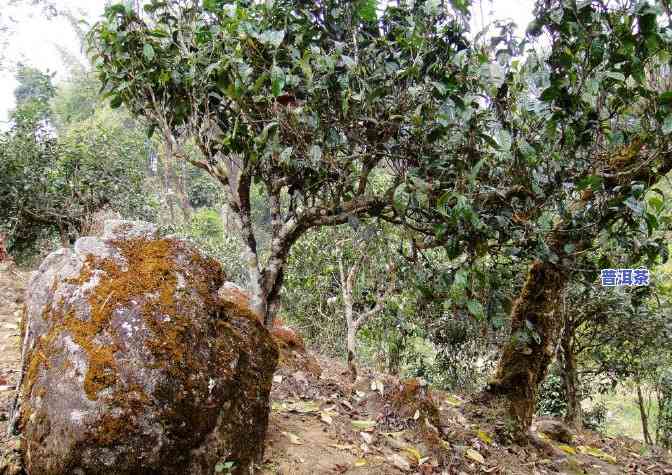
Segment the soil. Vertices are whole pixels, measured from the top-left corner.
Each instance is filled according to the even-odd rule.
[[[7,426],[10,406],[19,377],[21,339],[20,334],[20,324],[23,305],[24,293],[29,273],[18,269],[11,261],[2,261],[0,265],[0,474],[14,474],[18,469],[15,464],[17,452],[15,450],[18,446],[18,438],[8,436]]]
[[[493,419],[490,408],[466,396],[431,390],[420,380],[401,382],[393,377],[363,368],[356,383],[350,383],[346,362],[307,353],[302,348],[284,348],[281,365],[275,375],[271,394],[272,404],[264,461],[256,472],[261,475],[356,474],[491,474],[523,475],[560,474],[651,474],[672,475],[672,465],[666,455],[654,453],[637,441],[621,437],[614,438],[588,431],[579,432],[569,444],[554,442],[543,434],[533,432],[533,444],[521,446],[501,442],[502,422]],[[0,475],[18,475],[16,439],[7,436],[8,407],[18,380],[20,360],[20,324],[23,296],[28,274],[7,263],[0,263]],[[437,421],[435,412],[422,409],[432,405],[438,410],[438,427],[428,421]],[[406,400],[398,395],[411,395]]]

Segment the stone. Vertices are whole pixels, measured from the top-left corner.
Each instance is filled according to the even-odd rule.
[[[572,442],[574,435],[573,431],[565,424],[559,421],[551,419],[544,419],[536,422],[535,425],[536,431],[544,434],[552,440],[568,444]]]
[[[108,240],[117,239],[121,240],[142,238],[149,239],[156,239],[158,236],[158,230],[155,224],[141,221],[131,221],[116,219],[111,219],[104,222],[102,238]]]
[[[249,309],[238,302],[221,301],[216,293],[226,280],[219,263],[201,255],[190,243],[156,237],[156,228],[151,224],[116,220],[106,222],[102,238],[80,238],[73,249],[61,249],[48,256],[29,281],[23,330],[25,362],[19,400],[18,428],[21,433],[21,450],[26,471],[32,475],[75,474],[213,474],[216,463],[235,461],[234,474],[250,473],[254,464],[261,461],[269,414],[269,395],[279,350],[269,333]]]

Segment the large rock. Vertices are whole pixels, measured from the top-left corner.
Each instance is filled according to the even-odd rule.
[[[114,221],[106,223],[103,238],[80,238],[74,252],[64,248],[49,255],[29,281],[24,346],[26,357],[19,417],[24,462],[30,475],[83,474],[212,474],[218,462],[235,461],[234,474],[250,473],[253,464],[261,460],[269,410],[269,393],[278,355],[275,343],[250,309],[218,298],[217,291],[225,282],[221,267],[182,241],[155,238],[156,229],[144,223]]]
[[[567,444],[572,443],[575,434],[568,426],[561,421],[548,418],[550,419],[543,419],[536,421],[533,427],[537,432],[545,434],[549,438],[555,441]]]

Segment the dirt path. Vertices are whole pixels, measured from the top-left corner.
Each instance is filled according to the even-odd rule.
[[[16,446],[16,439],[7,437],[7,428],[8,408],[18,381],[20,360],[20,323],[25,287],[29,273],[20,271],[14,266],[6,262],[0,262],[0,466],[4,457],[9,457]],[[12,473],[8,468],[6,473]]]

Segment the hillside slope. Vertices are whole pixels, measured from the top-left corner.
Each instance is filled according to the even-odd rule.
[[[587,431],[575,435],[571,442],[559,443],[537,431],[537,444],[524,447],[497,443],[504,426],[502,421],[493,420],[488,407],[449,393],[432,390],[420,380],[400,381],[388,375],[363,370],[356,384],[349,383],[346,366],[340,362],[305,351],[300,338],[290,329],[284,328],[273,332],[282,350],[280,366],[274,378],[272,393],[272,408],[266,445],[265,460],[257,473],[291,475],[348,473],[359,474],[505,474],[672,474],[672,465],[669,460],[642,455],[645,451],[641,443],[628,438],[613,438]],[[7,409],[17,383],[20,360],[19,328],[24,289],[28,274],[6,264],[0,264],[0,475],[21,474],[17,461],[17,439],[6,436]]]
[[[272,392],[273,406],[263,474],[353,473],[372,474],[418,473],[423,474],[555,474],[672,474],[671,461],[658,457],[644,457],[645,449],[640,442],[626,438],[611,438],[587,430],[575,435],[571,441],[557,442],[537,429],[553,426],[555,421],[538,420],[533,427],[535,443],[524,447],[496,442],[504,426],[502,421],[492,420],[489,408],[453,394],[430,390],[417,380],[400,381],[390,376],[364,371],[355,386],[348,384],[346,365],[328,358],[318,357],[322,372],[304,370],[294,362],[287,366],[287,351],[284,360],[276,374]],[[299,359],[309,357],[297,350],[293,353]]]

